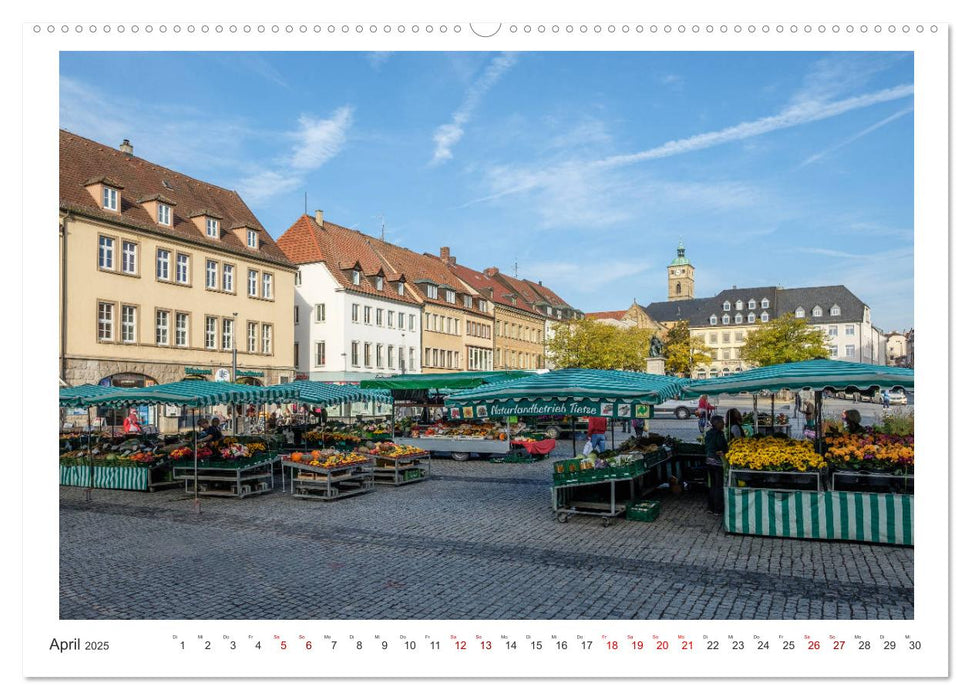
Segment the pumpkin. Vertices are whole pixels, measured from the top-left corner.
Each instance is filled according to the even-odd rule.
[[[502,441],[502,440],[506,440],[506,433],[500,432],[498,436],[498,439]]]
[[[318,460],[320,456],[320,451],[316,450],[315,450],[311,452],[311,455],[314,460]]]
[[[298,462],[302,460],[303,454],[299,452],[294,452],[290,455],[290,459],[295,462]]]

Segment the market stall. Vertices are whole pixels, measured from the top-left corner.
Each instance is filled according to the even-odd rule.
[[[308,453],[295,452],[285,457],[283,461],[284,467],[291,471],[291,495],[296,498],[320,500],[333,500],[367,493],[374,490],[374,459],[357,452],[342,452],[330,450],[316,450]]]
[[[812,431],[807,431],[806,439],[794,439],[774,433],[772,437],[747,437],[731,441],[725,473],[725,502],[724,529],[731,533],[836,540],[846,540],[913,545],[913,433],[883,426],[865,428],[854,426],[852,435],[823,420],[822,404],[825,392],[913,388],[913,371],[909,369],[827,360],[811,361],[763,367],[722,378],[692,382],[684,391],[688,395],[790,390],[813,390]]]
[[[491,386],[485,386],[450,395],[446,400],[446,408],[464,418],[476,417],[492,420],[513,416],[558,415],[597,417],[618,420],[650,417],[652,405],[678,397],[684,380],[666,376],[607,370],[564,369],[530,376]],[[562,522],[577,514],[601,516],[605,525],[627,511],[627,505],[660,484],[662,464],[671,458],[669,449],[632,438],[618,449],[599,455],[592,453],[583,458],[553,462],[552,502],[554,515]],[[623,504],[617,500],[624,494],[628,499]]]

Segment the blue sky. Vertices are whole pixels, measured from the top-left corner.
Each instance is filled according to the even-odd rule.
[[[873,322],[886,331],[913,325],[913,61],[910,53],[130,53],[61,53],[60,126],[112,146],[129,137],[138,156],[240,192],[270,233],[276,238],[305,210],[323,209],[326,219],[378,236],[384,223],[386,239],[424,253],[448,244],[460,263],[480,269],[490,266],[542,281],[584,311],[619,309],[666,299],[666,271],[680,239],[696,268],[696,296],[709,296],[729,286],[845,284],[872,308]]]

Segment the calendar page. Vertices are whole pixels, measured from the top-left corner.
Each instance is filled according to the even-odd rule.
[[[543,679],[640,679],[947,678],[950,674],[949,504],[959,502],[949,475],[949,24],[938,8],[853,14],[844,8],[734,8],[568,7],[546,14],[522,8],[402,7],[201,10],[127,7],[119,15],[27,8],[22,28],[24,269],[23,446],[23,676],[32,679]],[[54,432],[53,362],[58,363],[58,433]],[[913,359],[917,316],[923,324],[920,361]],[[26,272],[32,261],[47,261],[45,280]],[[49,233],[57,198],[58,236]]]

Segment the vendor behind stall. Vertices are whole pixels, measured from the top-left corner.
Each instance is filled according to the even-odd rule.
[[[706,467],[709,491],[708,500],[708,510],[713,513],[720,514],[724,512],[724,476],[723,459],[728,450],[728,444],[724,432],[724,419],[717,415],[711,417],[711,429],[706,432],[704,440],[706,455]]]

